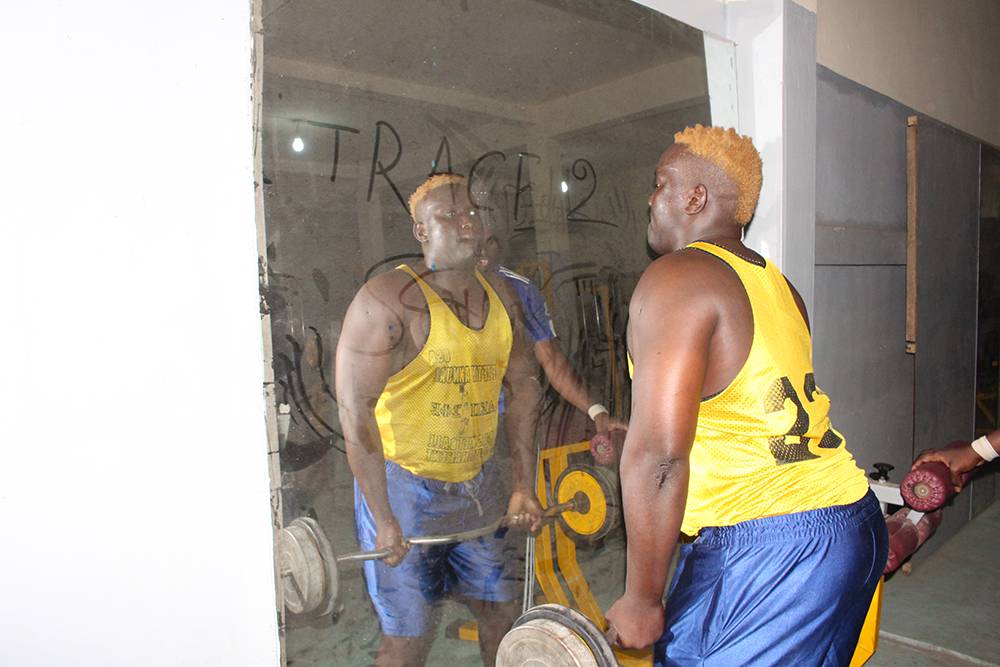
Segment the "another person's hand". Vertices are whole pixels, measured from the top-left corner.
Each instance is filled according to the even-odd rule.
[[[642,649],[655,643],[663,634],[665,622],[665,612],[661,600],[641,600],[630,596],[626,593],[613,604],[606,614],[607,619],[617,634],[616,644],[627,649]]]
[[[602,412],[596,416],[594,420],[597,433],[608,433],[611,431],[619,431],[623,432],[627,431],[628,425],[626,421],[611,417],[608,413]]]
[[[528,530],[533,533],[539,530],[543,521],[543,511],[534,493],[527,491],[514,491],[511,496],[504,522],[510,527]]]
[[[377,525],[376,534],[375,550],[379,551],[385,549],[389,549],[392,553],[383,559],[385,563],[391,566],[396,566],[404,558],[410,547],[409,543],[405,541],[398,523],[394,517],[392,520]]]
[[[935,461],[945,464],[949,469],[952,483],[956,492],[961,491],[965,481],[964,475],[985,461],[975,451],[968,442],[963,446],[946,448],[937,450],[933,449],[925,450],[920,453],[911,467],[911,471],[924,463]]]

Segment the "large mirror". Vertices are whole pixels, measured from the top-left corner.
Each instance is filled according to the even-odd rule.
[[[266,357],[275,377],[270,408],[283,653],[288,665],[369,665],[394,651],[407,650],[408,664],[471,665],[490,660],[490,644],[526,605],[553,601],[578,609],[597,623],[624,586],[624,544],[615,469],[630,400],[624,337],[629,295],[649,259],[646,246],[647,200],[658,155],[684,126],[711,122],[703,33],[629,0],[261,0],[263,71],[261,85],[262,288]],[[395,530],[406,539],[438,536],[438,544],[411,544],[400,565],[350,555],[396,545]],[[525,490],[549,515],[534,537],[510,515],[532,514]],[[418,195],[412,212],[409,199],[432,174],[439,177]]]

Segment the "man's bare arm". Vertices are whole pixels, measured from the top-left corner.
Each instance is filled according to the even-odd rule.
[[[981,449],[978,453],[971,442],[961,446],[951,446],[940,449],[929,449],[921,452],[910,467],[912,471],[926,462],[935,461],[943,463],[949,468],[954,489],[957,493],[964,487],[966,480],[966,474],[978,467],[984,465],[989,459],[982,457],[981,452],[993,458],[1000,455],[1000,430],[996,430],[984,436],[978,441]],[[992,454],[987,447],[992,448]]]
[[[541,365],[549,381],[562,398],[584,413],[597,401],[593,400],[584,382],[579,376],[555,339],[534,342],[533,348],[535,357]],[[601,414],[596,420],[598,432],[605,432],[610,429],[625,430],[626,424],[619,420],[610,418],[608,414]]]
[[[376,549],[391,548],[395,554],[386,561],[394,565],[406,552],[399,527],[388,500],[382,445],[374,413],[376,403],[397,362],[397,350],[402,342],[403,322],[378,294],[380,290],[371,288],[369,283],[362,287],[348,309],[338,343],[336,355],[336,391],[338,399],[340,422],[343,430],[349,464],[375,520],[377,530]]]
[[[534,439],[541,394],[538,378],[539,369],[532,352],[532,343],[525,327],[519,299],[506,283],[491,277],[490,281],[503,302],[511,322],[513,337],[512,347],[504,380],[505,402],[504,426],[511,452],[513,485],[511,501],[508,510],[509,514],[530,514],[530,520],[524,526],[536,531],[541,525],[541,510],[534,493],[535,471],[535,446]]]
[[[663,628],[662,600],[671,556],[676,544],[685,506],[689,473],[689,455],[693,443],[708,360],[709,346],[718,316],[700,282],[699,262],[683,255],[663,258],[650,268],[638,285],[630,307],[629,343],[635,366],[632,390],[632,417],[623,450],[620,467],[624,513],[628,539],[625,593],[607,614],[619,632],[621,645],[636,648],[646,646],[657,640]]]

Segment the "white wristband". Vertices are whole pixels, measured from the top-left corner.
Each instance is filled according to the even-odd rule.
[[[597,416],[603,413],[608,414],[609,412],[607,408],[601,404],[595,403],[588,409],[587,414],[591,420],[596,420]]]
[[[976,453],[987,462],[997,459],[1000,455],[984,435],[971,443],[971,446]]]

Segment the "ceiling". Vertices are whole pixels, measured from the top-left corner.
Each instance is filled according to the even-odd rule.
[[[427,86],[433,86],[515,104],[536,105],[689,56],[701,56],[704,51],[701,32],[627,0],[263,0],[264,57],[300,61]]]

